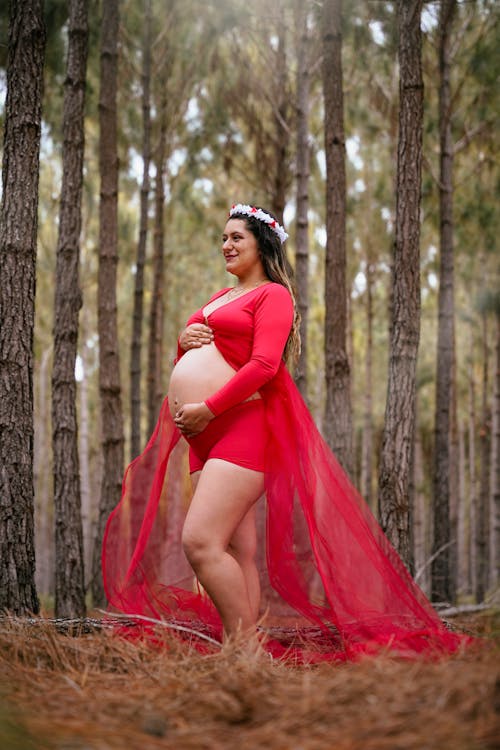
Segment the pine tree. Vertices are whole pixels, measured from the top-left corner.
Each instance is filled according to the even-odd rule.
[[[80,240],[84,147],[84,117],[85,87],[88,33],[87,0],[69,0],[68,53],[64,103],[62,163],[63,167],[56,274],[54,324],[54,354],[52,378],[52,418],[54,467],[55,549],[55,617],[83,617],[86,611],[85,600],[83,546],[77,424],[75,366],[77,350],[79,310],[81,306],[81,293],[79,285],[79,244]]]
[[[140,452],[141,447],[141,362],[143,319],[144,275],[148,228],[148,214],[150,185],[149,172],[151,157],[151,104],[150,100],[151,74],[152,15],[151,0],[144,0],[144,31],[142,51],[142,92],[143,134],[142,147],[143,173],[140,202],[140,217],[139,236],[137,248],[134,299],[133,326],[131,346],[130,371],[131,384],[130,389],[131,423],[131,457],[132,461]]]
[[[0,211],[0,610],[8,610],[19,615],[38,611],[39,605],[35,584],[33,454],[33,335],[34,319],[39,163],[45,34],[42,0],[12,0],[9,27],[3,163],[3,190]]]
[[[396,197],[396,233],[393,258],[392,287],[392,316],[390,338],[389,373],[379,483],[379,511],[383,529],[407,566],[411,566],[411,550],[409,530],[409,493],[415,412],[416,384],[416,368],[420,331],[420,215],[422,152],[423,93],[421,54],[422,45],[420,24],[422,0],[398,0],[397,7],[399,40],[398,53],[400,76],[400,100]]]
[[[323,87],[325,118],[324,126],[327,173],[326,184],[326,218],[327,240],[325,268],[325,343],[326,399],[324,430],[326,439],[347,473],[353,476],[354,463],[353,458],[351,402],[350,397],[350,365],[346,346],[347,330],[346,247],[345,231],[346,211],[345,143],[344,128],[342,62],[341,0],[325,0],[323,7],[322,24],[323,46]]]
[[[98,523],[93,555],[92,590],[94,605],[104,605],[104,594],[101,570],[101,547],[105,525],[110,513],[120,498],[124,466],[124,439],[118,340],[116,292],[118,254],[117,237],[118,179],[117,134],[117,84],[119,0],[103,0],[103,13],[101,27],[101,51],[99,117],[100,128],[99,161],[101,180],[99,214],[99,267],[98,290],[99,374],[102,431],[103,469]]]
[[[454,579],[450,570],[450,544],[451,540],[450,511],[451,466],[450,461],[451,433],[452,381],[454,358],[454,260],[453,237],[453,147],[451,127],[450,62],[451,28],[456,7],[456,0],[442,0],[439,25],[439,67],[440,75],[439,98],[440,164],[439,194],[440,198],[440,271],[435,419],[435,437],[433,487],[433,506],[434,520],[433,529],[432,596],[435,601],[453,601],[455,597]]]

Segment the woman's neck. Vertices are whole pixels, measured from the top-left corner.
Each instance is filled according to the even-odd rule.
[[[264,274],[259,272],[259,273],[245,275],[244,277],[238,277],[237,285],[236,286],[241,289],[250,289],[270,281]]]

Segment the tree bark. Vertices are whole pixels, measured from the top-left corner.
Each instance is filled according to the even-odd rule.
[[[459,455],[458,509],[457,528],[457,555],[458,567],[457,592],[458,596],[469,593],[470,550],[470,546],[468,542],[469,526],[467,519],[468,515],[469,502],[467,501],[465,488],[466,484],[465,475],[466,456],[465,453],[465,427],[463,423],[460,423],[458,433]]]
[[[491,443],[490,482],[490,581],[489,586],[492,591],[496,590],[500,582],[500,311],[497,311],[495,320],[496,336],[494,370]]]
[[[425,490],[424,458],[420,431],[416,423],[415,432],[414,457],[413,461],[412,522],[412,532],[413,554],[415,571],[419,574],[418,582],[423,591],[428,593],[429,585],[428,547],[427,542],[428,535]]]
[[[452,590],[456,601],[457,596],[459,572],[459,550],[458,531],[460,510],[459,506],[460,500],[460,456],[459,435],[457,405],[457,372],[456,355],[455,332],[454,334],[453,349],[454,355],[452,365],[450,415],[450,543],[450,548],[449,566]]]
[[[86,327],[84,323],[82,330],[83,345],[81,349],[82,369],[82,379],[79,385],[80,406],[79,439],[79,457],[81,486],[80,490],[81,498],[81,514],[82,522],[84,569],[88,578],[92,568],[92,545],[93,513],[94,509],[92,500],[94,496],[91,489],[89,449],[90,438],[89,431],[89,403],[88,384],[89,380],[88,371],[88,349],[85,339]],[[86,579],[86,588],[88,582]]]
[[[469,442],[469,449],[468,453],[469,465],[469,495],[470,499],[469,514],[469,555],[470,567],[469,572],[470,590],[475,596],[477,587],[477,567],[476,562],[477,558],[476,547],[478,507],[477,486],[476,457],[476,445],[475,441],[476,429],[476,409],[474,369],[471,361],[469,372],[469,386],[468,390],[469,404],[468,436]],[[471,346],[471,356],[473,351]]]
[[[347,304],[345,231],[346,213],[345,141],[344,132],[342,60],[341,0],[325,0],[323,4],[322,23],[323,49],[323,68],[322,72],[325,119],[326,189],[326,221],[327,239],[325,269],[325,356],[326,402],[324,427],[325,437],[344,469],[352,476],[354,468],[350,384],[351,374],[346,342],[347,334]]]
[[[117,244],[118,172],[117,139],[117,114],[116,110],[119,14],[119,0],[103,0],[103,12],[101,26],[99,121],[100,138],[99,147],[100,192],[99,221],[98,319],[99,347],[99,383],[102,418],[103,471],[96,538],[94,543],[93,560],[92,590],[94,606],[103,605],[105,601],[101,570],[101,551],[104,528],[109,514],[120,498],[124,458],[124,443],[117,322],[116,284],[118,259]]]
[[[309,269],[309,242],[308,238],[309,224],[308,219],[310,159],[309,132],[309,92],[310,88],[309,61],[308,5],[301,0],[296,0],[295,11],[297,62],[296,89],[296,149],[296,235],[295,272],[298,309],[300,316],[301,353],[294,372],[295,382],[303,398],[307,401],[307,339],[309,296],[308,291]]]
[[[421,56],[422,45],[420,24],[422,0],[398,0],[397,7],[399,40],[398,55],[400,74],[400,99],[396,198],[396,233],[393,258],[392,291],[393,304],[390,343],[388,383],[379,483],[379,512],[383,529],[407,566],[411,568],[411,551],[409,531],[409,488],[415,413],[416,383],[416,367],[420,330],[420,254],[419,250],[422,146],[423,96]]]
[[[132,334],[130,374],[131,381],[130,392],[131,416],[131,457],[132,461],[141,451],[141,361],[143,318],[144,276],[144,270],[147,240],[149,195],[150,185],[149,172],[151,157],[151,118],[150,91],[151,69],[151,27],[152,23],[151,0],[145,0],[144,7],[144,33],[142,53],[143,58],[142,85],[143,139],[142,148],[143,170],[140,204],[140,218],[139,237],[137,250],[134,297],[133,328]]]
[[[489,360],[487,326],[487,314],[482,312],[482,345],[483,363],[481,405],[481,426],[479,434],[480,460],[480,474],[477,523],[476,552],[477,573],[476,582],[476,602],[483,602],[488,586],[488,570],[489,552],[488,548],[489,534],[488,522],[489,514],[490,444],[489,436],[490,424],[489,400],[488,396],[489,386]]]
[[[47,595],[54,595],[54,556],[52,496],[51,465],[47,458],[47,446],[50,440],[50,422],[49,365],[52,354],[52,345],[49,346],[38,360],[38,378],[35,367],[35,384],[38,379],[38,388],[34,387],[36,393],[34,409],[35,420],[34,437],[34,471],[35,503],[35,525],[34,532],[35,538],[36,572],[36,588],[39,593]]]
[[[75,367],[78,337],[78,319],[82,300],[79,282],[79,267],[84,147],[84,116],[88,35],[87,0],[69,0],[68,51],[63,116],[62,182],[57,253],[54,312],[54,352],[52,376],[52,442],[54,461],[55,571],[55,617],[73,618],[84,617],[86,612],[78,443]]]
[[[3,188],[0,212],[0,611],[8,610],[17,615],[38,612],[39,604],[35,584],[33,449],[33,350],[39,163],[45,34],[42,0],[11,0],[10,11],[2,178]]]
[[[276,107],[273,113],[275,130],[276,156],[271,210],[282,225],[286,199],[286,192],[288,177],[287,161],[290,136],[290,132],[287,126],[289,117],[289,97],[287,89],[288,74],[286,52],[286,27],[283,4],[282,0],[278,0],[277,7],[277,17],[278,21],[276,31],[278,42],[276,65],[276,75],[273,79],[274,91],[273,97]]]
[[[164,174],[166,155],[167,115],[166,84],[164,81],[159,115],[160,133],[155,159],[156,170],[155,201],[154,249],[153,266],[153,291],[151,299],[148,357],[148,434],[152,434],[157,420],[163,391],[162,384],[162,368],[164,301],[164,239],[164,205],[165,199]]]
[[[373,389],[372,378],[373,338],[373,287],[374,265],[368,257],[366,264],[366,342],[365,365],[365,390],[363,424],[361,467],[361,480],[360,485],[362,495],[373,510],[373,483],[372,479],[373,465],[373,434],[372,393]],[[368,252],[368,256],[372,253]]]
[[[440,278],[438,302],[438,328],[435,421],[435,439],[433,477],[433,510],[434,520],[432,576],[432,600],[453,603],[456,593],[450,567],[451,553],[450,544],[457,542],[451,538],[450,515],[450,497],[451,469],[450,463],[452,387],[452,374],[454,358],[454,268],[453,227],[453,149],[451,125],[450,59],[451,29],[457,0],[442,0],[440,8],[439,31],[439,68],[440,76],[439,99],[440,163],[439,202],[440,212]]]

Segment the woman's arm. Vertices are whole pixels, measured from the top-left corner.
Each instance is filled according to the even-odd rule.
[[[275,375],[282,359],[284,349],[292,326],[294,313],[293,304],[290,294],[284,286],[277,284],[268,284],[256,301],[254,324],[254,339],[251,357],[223,387],[205,401],[210,412],[216,416],[250,397]]]

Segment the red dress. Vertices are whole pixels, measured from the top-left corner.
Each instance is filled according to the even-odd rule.
[[[265,539],[260,540],[266,551],[262,582],[272,622],[293,624],[286,628],[269,628],[277,636],[268,642],[270,652],[300,660],[351,659],[386,648],[403,656],[454,652],[472,639],[447,630],[387,539],[369,508],[351,483],[317,429],[281,358],[290,328],[294,308],[287,289],[271,282],[231,301],[208,316],[217,348],[238,373],[206,403],[216,416],[228,410],[259,390],[264,402],[267,432],[265,484],[267,521]],[[220,639],[221,621],[210,599],[193,584],[193,574],[183,554],[178,533],[180,516],[184,513],[182,502],[188,491],[184,475],[179,470],[181,436],[170,415],[166,398],[156,428],[144,452],[130,464],[124,477],[122,499],[108,520],[103,546],[103,577],[109,605],[122,612],[159,619],[171,619]],[[203,307],[187,322],[204,322]],[[276,611],[281,620],[272,619]]]

